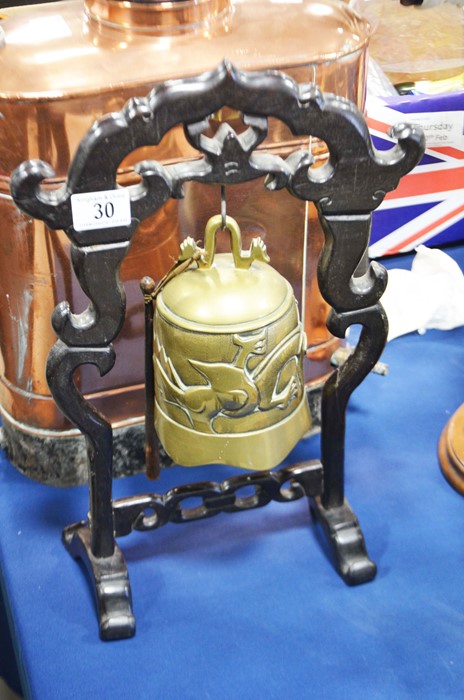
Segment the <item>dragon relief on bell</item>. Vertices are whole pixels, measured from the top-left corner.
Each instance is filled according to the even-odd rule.
[[[184,243],[179,260],[192,257],[197,264],[170,281],[157,297],[154,337],[155,421],[159,438],[167,452],[175,462],[189,466],[210,463],[223,463],[251,469],[267,469],[279,463],[308,429],[310,422],[303,381],[302,360],[306,344],[295,298],[288,282],[268,264],[269,260],[263,241],[255,239],[247,252],[242,250],[240,231],[235,221],[227,216],[226,227],[231,239],[232,254],[215,254],[216,233],[222,228],[221,217],[213,217],[205,229],[205,250],[198,247],[191,239]]]

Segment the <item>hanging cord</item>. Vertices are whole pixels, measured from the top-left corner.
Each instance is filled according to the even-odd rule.
[[[304,227],[303,250],[303,260],[301,286],[302,293],[301,312],[301,321],[304,328],[306,324],[306,287],[307,265],[307,253],[309,229],[309,201],[306,199],[304,210]],[[316,84],[316,68],[315,64],[311,64],[312,74],[312,83]],[[310,133],[308,143],[308,154],[312,156],[312,136]]]

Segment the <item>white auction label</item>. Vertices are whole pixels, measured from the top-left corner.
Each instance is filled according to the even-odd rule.
[[[459,110],[455,111],[430,112],[420,113],[409,113],[404,115],[404,120],[410,123],[415,123],[421,126],[425,133],[427,147],[433,147],[448,146],[458,148],[462,148],[464,139],[463,134],[464,112]]]
[[[131,221],[131,211],[129,190],[124,188],[120,189],[86,193],[73,194],[71,197],[71,206],[72,210],[73,226],[76,231],[79,231],[110,228],[129,225]]]

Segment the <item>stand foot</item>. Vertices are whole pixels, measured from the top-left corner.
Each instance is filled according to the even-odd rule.
[[[324,508],[319,497],[310,499],[311,512],[313,516],[321,525],[334,559],[335,567],[347,585],[356,585],[370,581],[375,577],[377,570],[375,563],[370,560],[368,556],[363,535],[357,519],[346,500],[341,506],[328,509]]]
[[[83,561],[90,576],[93,581],[96,597],[100,636],[102,640],[106,641],[133,637],[135,633],[135,620],[132,610],[132,601],[129,578],[125,562],[122,554],[116,542],[113,555],[109,557],[96,558],[92,553],[90,543],[90,531],[86,522],[81,522],[65,528],[63,535],[63,541],[67,549],[75,559],[79,558]]]

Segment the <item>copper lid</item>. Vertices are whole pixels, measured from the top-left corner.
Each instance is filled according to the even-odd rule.
[[[231,0],[174,0],[166,2],[162,0],[153,0],[137,2],[122,0],[84,0],[85,11],[90,20],[98,24],[117,29],[128,30],[138,33],[154,35],[161,35],[166,34],[173,35],[198,31],[204,31],[218,22],[224,22],[231,10]]]

